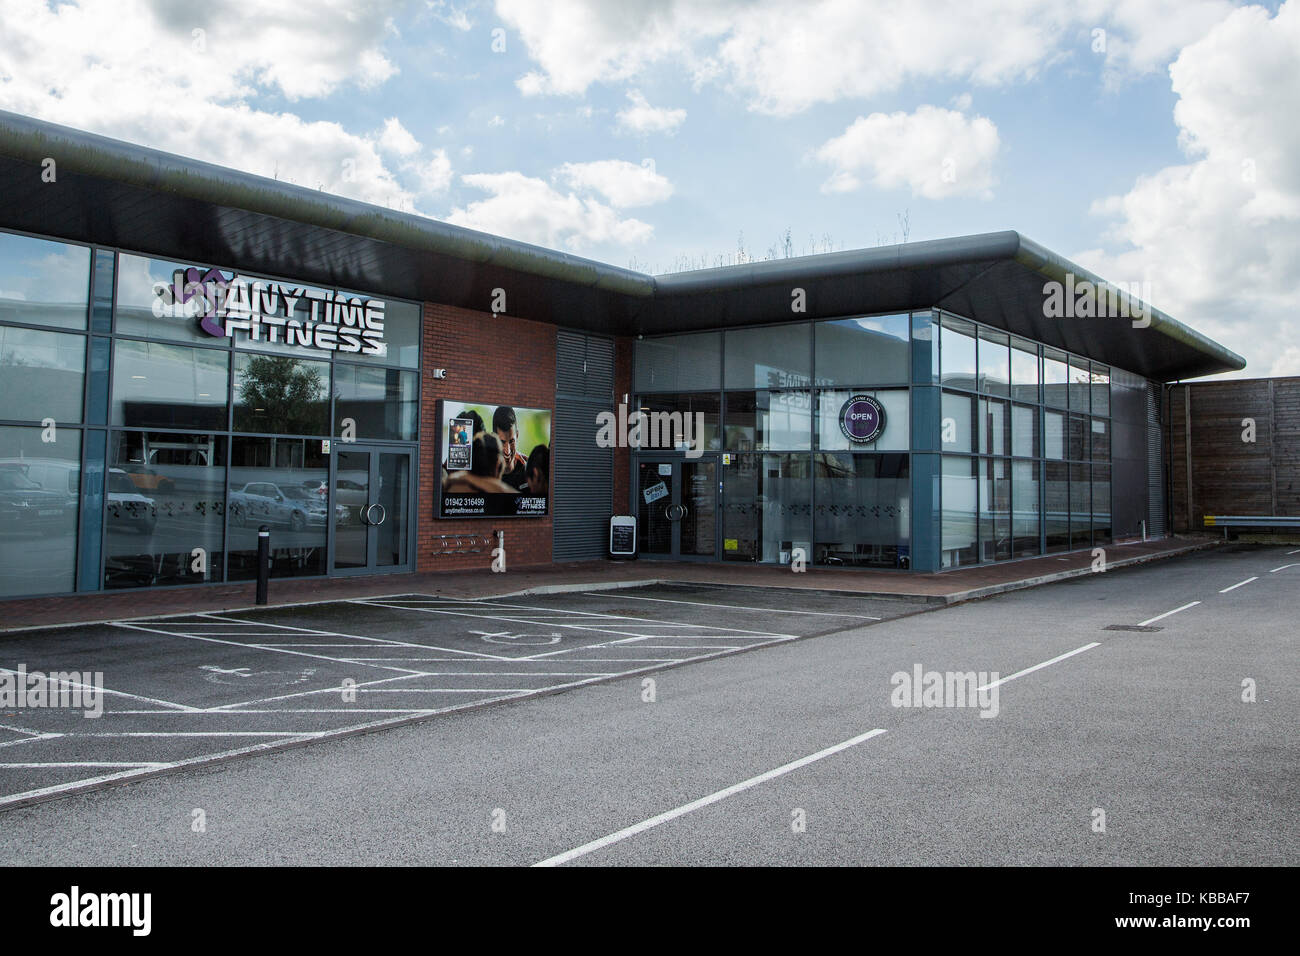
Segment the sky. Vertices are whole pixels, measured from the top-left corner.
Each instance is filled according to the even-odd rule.
[[[1148,302],[1246,357],[1248,377],[1300,374],[1300,0],[1258,5],[1206,0],[369,0],[0,0],[0,109],[656,274],[760,259],[1014,229],[1113,282],[1143,289]]]

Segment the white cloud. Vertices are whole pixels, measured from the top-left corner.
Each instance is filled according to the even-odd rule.
[[[497,14],[519,35],[536,67],[517,81],[524,94],[580,94],[594,83],[622,83],[643,75],[650,66],[668,64],[684,67],[698,83],[719,81],[741,96],[754,109],[783,116],[843,98],[870,98],[920,80],[959,81],[984,86],[1007,84],[1030,78],[1063,57],[1092,58],[1092,29],[1105,29],[1107,45],[1100,67],[1112,83],[1123,74],[1157,69],[1184,43],[1199,35],[1231,9],[1226,0],[1084,0],[1070,5],[1051,0],[872,0],[810,0],[798,4],[782,0],[645,0],[615,5],[602,0],[496,0]]]
[[[641,134],[658,133],[674,134],[685,120],[687,115],[686,109],[653,108],[639,89],[627,92],[627,96],[633,105],[616,113],[617,124],[622,129]]]
[[[823,188],[823,192],[842,192],[860,189],[864,180],[881,189],[909,187],[913,194],[930,199],[967,196],[990,199],[995,181],[993,167],[999,148],[998,128],[985,117],[970,118],[962,113],[924,104],[913,113],[875,113],[857,119],[839,136],[827,141],[815,151],[815,158],[833,169]]]
[[[561,192],[542,180],[514,172],[492,174],[471,174],[460,177],[464,184],[491,194],[487,199],[470,202],[466,207],[454,209],[447,219],[450,223],[553,248],[564,247],[575,251],[591,243],[635,244],[648,240],[654,231],[650,225],[637,219],[621,218],[613,208],[594,199]]]
[[[434,150],[431,159],[417,165],[415,171],[423,193],[441,193],[449,188],[452,178],[452,166],[445,149],[439,148]]]
[[[420,144],[395,116],[386,120],[378,141],[382,150],[405,157],[411,156],[420,151]]]
[[[498,128],[505,125],[505,120],[499,115],[494,115],[488,122],[488,128]]]
[[[673,194],[673,186],[669,180],[655,171],[652,164],[639,165],[620,160],[605,160],[583,163],[565,163],[556,172],[557,176],[566,181],[572,188],[592,190],[601,194],[615,208],[642,206],[664,201]]]
[[[1289,0],[1273,18],[1261,6],[1238,9],[1198,41],[1184,48],[1170,69],[1173,89],[1179,96],[1174,115],[1189,161],[1139,178],[1129,192],[1094,203],[1094,211],[1115,220],[1106,236],[1120,252],[1094,249],[1076,254],[1080,262],[1114,282],[1152,278],[1152,303],[1246,356],[1250,375],[1300,375],[1300,298],[1300,124],[1300,72],[1296,69],[1300,38],[1300,2]]]
[[[459,31],[466,32],[470,30],[473,25],[468,16],[469,7],[464,7],[442,0],[426,0],[426,6],[435,18]]]

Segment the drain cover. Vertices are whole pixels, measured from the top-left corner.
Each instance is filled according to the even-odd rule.
[[[1155,632],[1163,629],[1157,626],[1139,625],[1111,624],[1103,628],[1103,630],[1112,631],[1141,632]]]

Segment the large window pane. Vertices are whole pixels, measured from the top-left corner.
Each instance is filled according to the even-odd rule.
[[[1011,337],[1011,362],[1012,396],[1015,400],[1035,404],[1039,402],[1039,363],[1036,344],[1027,340]]]
[[[857,454],[820,452],[814,456],[816,509],[814,559],[820,564],[897,568],[907,566],[910,559],[910,474],[908,454]]]
[[[979,459],[945,455],[942,459],[942,482],[941,487],[942,509],[941,566],[945,568],[977,563],[979,559],[978,537]]]
[[[884,389],[880,390],[822,389],[818,393],[817,432],[819,450],[883,451],[907,451],[910,447],[910,408],[909,395],[907,389]],[[858,444],[846,437],[840,426],[840,414],[845,402],[860,393],[877,399],[884,411],[884,427],[875,442]]]
[[[118,339],[114,348],[112,425],[169,427],[193,429],[225,429],[227,425],[229,354],[223,351]]]
[[[85,367],[86,337],[79,335],[0,326],[0,418],[39,421],[49,417],[58,422],[78,423],[82,421],[83,388]]]
[[[417,379],[416,373],[394,369],[373,368],[337,363],[335,367],[335,437],[341,437],[349,419],[354,425],[354,440],[415,440],[417,436],[418,404]]]
[[[1111,469],[1109,465],[1098,465],[1094,464],[1092,468],[1092,508],[1093,546],[1109,545],[1112,541],[1111,504]]]
[[[1067,450],[1068,458],[1073,461],[1089,461],[1090,444],[1089,439],[1089,420],[1085,416],[1075,415],[1069,415],[1067,424],[1068,430],[1068,439]]]
[[[701,391],[721,388],[721,332],[691,334],[641,339],[635,342],[635,389],[641,392]]]
[[[981,555],[983,561],[1005,560],[1011,556],[1011,486],[1010,461],[1001,458],[981,459],[980,506],[980,533]]]
[[[1038,408],[1019,404],[1012,406],[1012,454],[1019,457],[1039,457],[1041,452]]]
[[[90,280],[90,250],[86,247],[0,232],[0,322],[14,322],[81,330],[87,328]]]
[[[706,451],[722,449],[722,438],[720,426],[720,395],[716,392],[690,394],[656,394],[640,396],[640,411],[651,419],[643,425],[641,448],[678,448],[675,426],[670,427],[667,445],[663,443],[664,430],[659,416],[664,414],[682,416],[683,426],[686,416],[690,416],[691,441]]]
[[[321,454],[320,440],[233,437],[227,509],[229,513],[229,575],[231,580],[256,578],[258,527],[266,524],[270,530],[272,577],[324,574],[326,570],[326,543],[329,524],[349,519],[351,506],[341,503],[329,504],[329,460]]]
[[[1092,517],[1090,469],[1087,464],[1070,464],[1071,538],[1071,546],[1075,549],[1091,547],[1091,525]]]
[[[1103,416],[1109,416],[1109,401],[1110,371],[1108,367],[1092,362],[1091,369],[1091,410],[1094,415]]]
[[[1090,423],[1091,435],[1091,457],[1094,462],[1109,462],[1111,454],[1111,447],[1109,429],[1109,421],[1105,419],[1092,419]]]
[[[772,389],[806,387],[811,384],[811,365],[812,337],[811,322],[798,324],[746,329],[728,330],[724,333],[724,355],[725,359],[724,388],[729,389]]]
[[[974,323],[946,316],[942,318],[941,339],[941,380],[942,384],[974,391],[976,384],[976,344]]]
[[[759,391],[727,392],[724,397],[725,411],[726,448],[739,451],[788,450],[808,450],[811,440],[811,393],[806,390],[790,391]]]
[[[910,319],[908,315],[888,315],[819,322],[815,324],[815,361],[817,382],[821,385],[861,386],[902,384],[907,382],[909,365],[908,339]]]
[[[1063,460],[1066,456],[1066,417],[1064,413],[1047,410],[1044,414],[1044,457],[1050,460]]]
[[[1068,550],[1070,546],[1070,532],[1069,513],[1070,509],[1068,464],[1048,461],[1045,465],[1045,477],[1044,490],[1045,508],[1043,517],[1047,549],[1049,553]]]
[[[979,332],[979,390],[1002,396],[1009,396],[1009,385],[1011,378],[1008,342],[1009,338],[1006,333],[981,328]]]
[[[978,402],[979,412],[979,450],[980,454],[1009,455],[1010,450],[1009,405],[1006,401],[980,398]]]
[[[43,442],[43,428],[0,426],[0,597],[69,592],[75,587],[80,477],[81,433],[76,429],[57,429],[54,442]]]
[[[201,329],[199,315],[204,302],[200,296],[192,296],[186,301],[176,303],[174,293],[178,273],[183,274],[187,266],[180,263],[121,253],[118,258],[117,283],[116,329],[119,333],[147,338],[219,346],[228,345],[230,339],[211,335]]]
[[[238,353],[235,357],[234,396],[234,430],[244,432],[313,435],[328,435],[330,365],[326,362],[304,361],[292,357]]]
[[[349,360],[372,364],[395,365],[411,369],[418,369],[421,337],[421,306],[414,303],[386,300],[384,316],[384,341],[386,345],[386,355],[355,354],[348,356]],[[364,299],[370,296],[358,296]]]
[[[1044,347],[1042,369],[1043,387],[1043,402],[1048,405],[1063,408],[1067,407],[1068,370],[1065,353]]]
[[[1069,359],[1069,407],[1071,411],[1086,413],[1090,411],[1091,385],[1091,376],[1090,363],[1085,359],[1072,356]]]
[[[104,588],[116,588],[199,583],[222,580],[226,441],[224,436],[135,431],[113,433],[110,440]]]
[[[723,515],[723,560],[789,563],[794,549],[802,548],[806,559],[811,555],[811,488],[809,455],[805,454],[740,454],[732,457],[731,465],[721,465],[725,504]]]
[[[942,394],[941,438],[943,452],[975,452],[975,437],[978,431],[975,400],[972,396],[945,391]]]
[[[1014,461],[1012,465],[1012,552],[1014,557],[1034,556],[1040,553],[1039,463],[1029,461]]]

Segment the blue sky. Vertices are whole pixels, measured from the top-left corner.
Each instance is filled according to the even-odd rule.
[[[794,5],[778,0],[335,1],[314,6],[309,18],[296,3],[163,0],[6,0],[0,11],[0,108],[656,273],[736,261],[740,235],[748,255],[762,259],[789,229],[795,254],[900,241],[906,214],[912,241],[1013,228],[1119,283],[1148,282],[1154,304],[1248,357],[1248,375],[1300,374],[1300,132],[1300,0],[1257,6],[1218,0],[982,0],[818,0]]]

